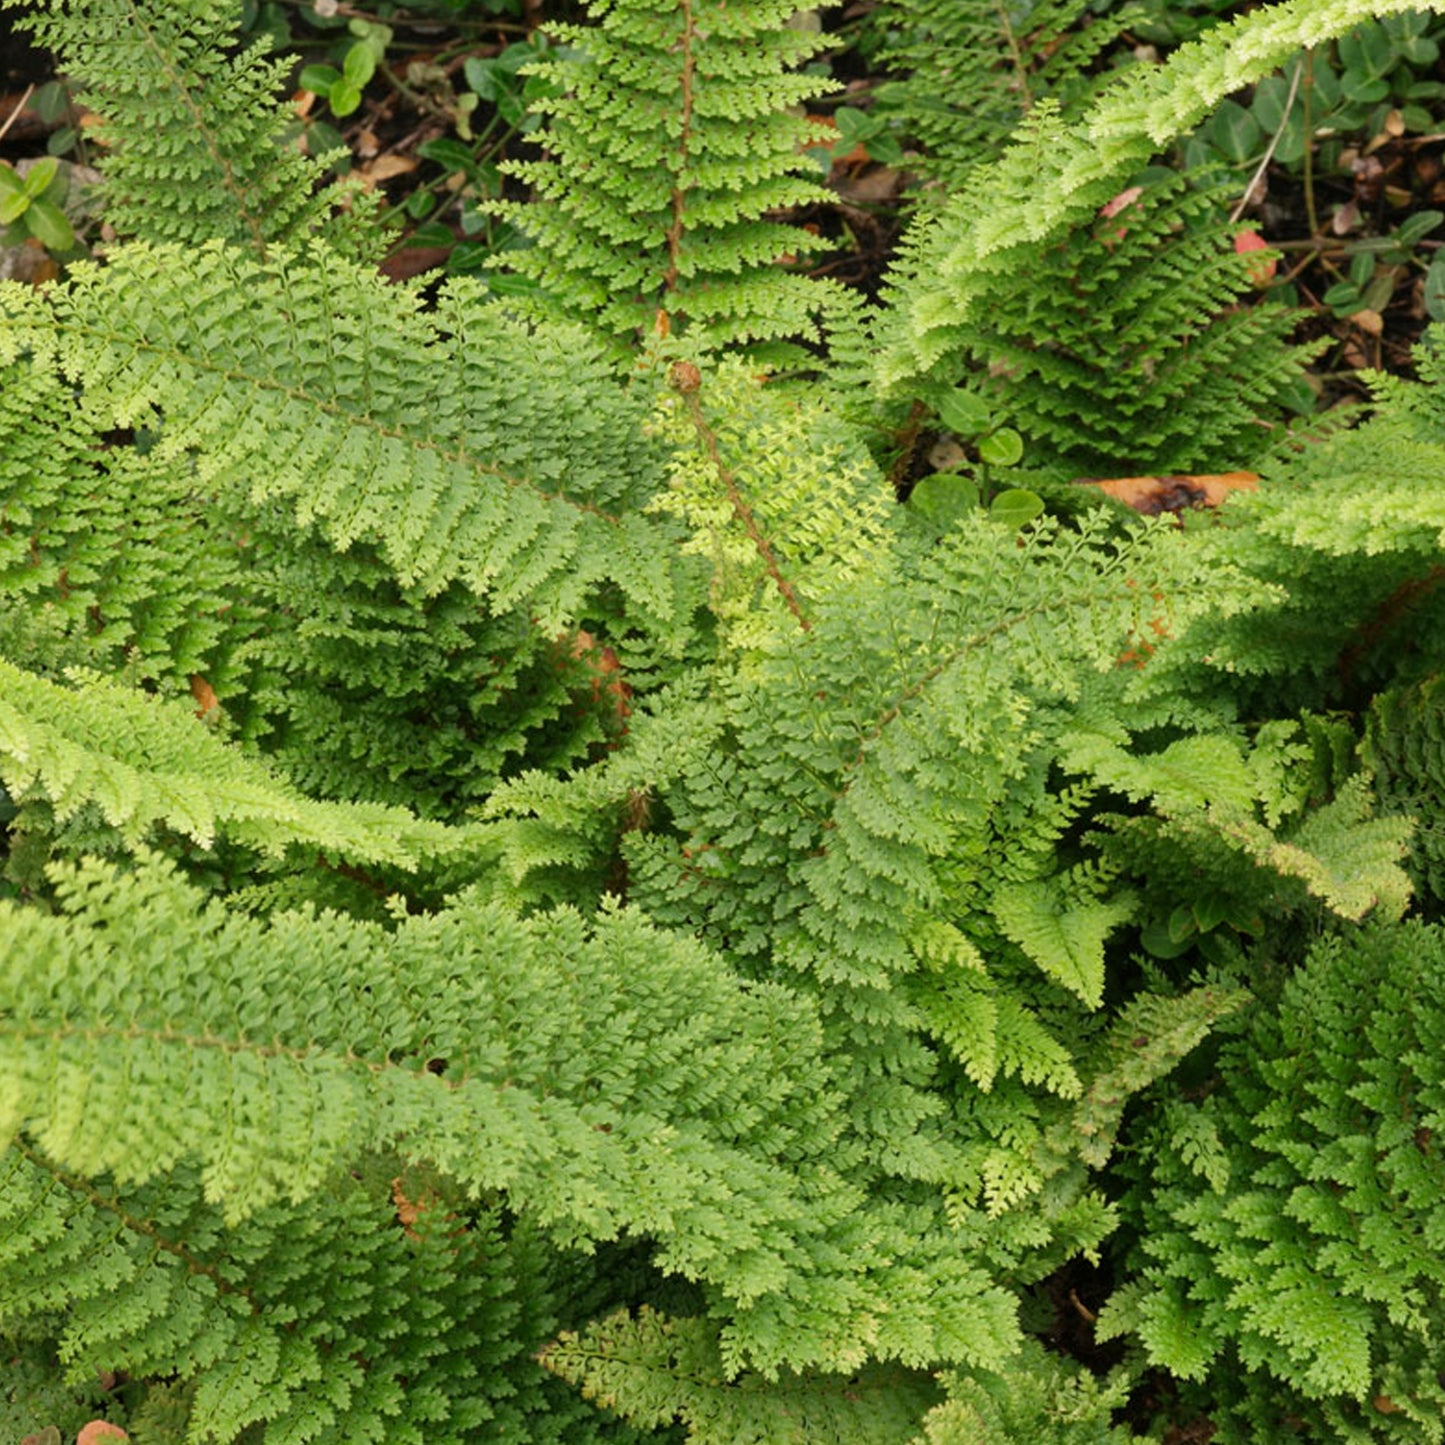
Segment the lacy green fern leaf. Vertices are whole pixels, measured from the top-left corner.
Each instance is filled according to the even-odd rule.
[[[1211,28],[1202,38],[1181,47],[1160,67],[1134,67],[1105,87],[1079,119],[1068,126],[1043,106],[1036,107],[1019,139],[994,164],[980,168],[938,214],[924,219],[909,238],[895,276],[895,315],[884,322],[878,376],[890,388],[926,375],[954,350],[960,328],[983,323],[996,286],[1034,264],[1041,244],[1085,228],[1161,148],[1202,121],[1219,100],[1287,63],[1302,46],[1321,44],[1364,20],[1408,6],[1362,0],[1287,0]]]
[[[1129,13],[1107,15],[1108,5],[1094,6],[1087,0],[1038,0],[1023,6],[986,3],[942,3],[938,0],[889,0],[872,18],[888,26],[880,63],[905,75],[878,88],[878,110],[899,118],[926,149],[919,167],[954,189],[974,167],[989,162],[1035,104],[1047,98],[1075,112],[1093,87],[1083,72],[1128,27]]]
[[[1272,1428],[1293,1414],[1321,1441],[1437,1439],[1442,1399],[1438,1379],[1424,1364],[1436,1356],[1445,1261],[1439,1246],[1444,1200],[1433,1142],[1438,1124],[1438,1000],[1445,945],[1438,929],[1411,922],[1354,931],[1320,941],[1267,1007],[1256,1007],[1223,1051],[1215,1084],[1200,1097],[1172,1097],[1168,1111],[1150,1116],[1133,1144],[1135,1187],[1125,1206],[1138,1232],[1139,1285],[1121,1297],[1112,1331],[1137,1333],[1151,1359],[1186,1377],[1204,1379],[1224,1418],[1253,1418],[1256,1430]],[[1196,1116],[1213,1142],[1213,1189],[1173,1141],[1171,1130]],[[1380,1398],[1399,1406],[1383,1412]]]
[[[608,0],[595,6],[596,26],[550,28],[572,48],[568,58],[543,61],[535,67],[560,93],[540,102],[548,160],[509,163],[508,170],[534,187],[532,202],[494,205],[533,241],[533,249],[509,254],[509,265],[540,282],[547,303],[621,341],[686,330],[708,345],[814,334],[823,288],[783,269],[810,242],[805,232],[766,218],[776,211],[823,197],[821,188],[799,176],[809,125],[787,112],[822,88],[814,77],[784,73],[819,48],[819,39],[785,24],[798,7],[792,0]]]
[[[703,1319],[670,1319],[644,1307],[633,1317],[625,1311],[598,1321],[580,1333],[565,1333],[540,1354],[543,1365],[580,1388],[585,1397],[639,1425],[658,1428],[679,1419],[687,1428],[686,1440],[701,1445],[907,1445],[923,1412],[937,1399],[937,1388],[926,1374],[876,1366],[846,1375],[795,1376],[791,1371],[771,1380],[756,1376],[730,1378],[723,1365],[714,1328]]]
[[[223,743],[180,704],[165,702],[99,677],[79,677],[67,688],[0,661],[0,778],[13,801],[27,804],[42,797],[59,823],[90,805],[125,840],[137,844],[162,825],[208,848],[219,833],[271,854],[301,843],[358,863],[383,863],[410,869],[425,857],[451,853],[464,845],[465,833],[421,821],[400,809],[321,802],[307,797],[274,776],[264,764]]]
[[[84,96],[103,120],[93,137],[106,148],[106,221],[124,236],[192,244],[221,239],[264,253],[269,246],[328,226],[335,237],[374,250],[375,241],[356,221],[328,222],[342,196],[317,187],[325,168],[284,141],[289,118],[275,100],[286,79],[286,62],[265,59],[266,42],[256,40],[237,50],[239,14],[226,0],[79,0],[35,7],[30,0],[3,0],[30,11],[20,21],[82,81]]]

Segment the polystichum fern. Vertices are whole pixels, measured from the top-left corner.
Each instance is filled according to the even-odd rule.
[[[1437,362],[1383,394],[1374,423],[1279,463],[1208,526],[1124,518],[1088,502],[1019,527],[1005,509],[900,507],[877,459],[896,411],[965,384],[1023,433],[1039,474],[1241,451],[1294,373],[1281,316],[1227,312],[1248,277],[1208,196],[1134,174],[1221,95],[1366,12],[1355,0],[1289,0],[1106,86],[1076,122],[1044,104],[1016,146],[916,228],[882,305],[805,384],[723,351],[808,335],[828,289],[779,265],[798,237],[769,212],[807,196],[791,104],[819,90],[784,0],[604,4],[549,65],[548,158],[516,167],[508,214],[539,243],[516,267],[539,283],[516,313],[479,282],[397,288],[359,261],[376,236],[284,148],[255,51],[228,57],[230,9],[198,1],[161,14],[100,1],[47,8],[46,33],[108,106],[124,242],[43,292],[0,290],[0,813],[6,827],[0,947],[0,1420],[20,1435],[100,1409],[147,1441],[699,1441],[1119,1441],[1127,1374],[1095,1382],[1026,1344],[1024,1300],[1119,1224],[1118,1136],[1129,1135],[1133,1272],[1114,1317],[1181,1378],[1226,1362],[1219,1417],[1274,1428],[1270,1388],[1324,1426],[1438,1438],[1431,1199],[1433,934],[1405,924],[1407,819],[1377,813],[1356,730],[1370,707],[1370,762],[1396,805],[1430,757],[1405,714],[1438,640]],[[148,133],[140,95],[156,85],[206,121],[189,140]],[[1200,1282],[1202,1322],[1182,1325],[1181,1269]],[[1041,277],[1096,298],[1063,314]],[[1089,304],[1122,319],[1108,345],[1089,326]],[[1231,350],[1249,375],[1230,389],[1216,377]]]

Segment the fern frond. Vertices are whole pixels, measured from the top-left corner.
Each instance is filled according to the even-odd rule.
[[[641,515],[663,479],[663,449],[641,433],[649,402],[624,390],[578,330],[529,327],[505,318],[471,287],[456,286],[423,318],[411,296],[326,251],[292,264],[215,248],[189,252],[132,248],[43,297],[14,288],[4,291],[0,362],[21,384],[0,406],[0,505],[7,525],[0,546],[6,589],[48,607],[94,661],[177,690],[202,673],[245,737],[264,740],[308,789],[330,796],[400,803],[453,817],[522,760],[568,766],[605,739],[605,716],[578,632],[584,619],[599,631],[626,606],[629,662],[640,674],[685,650],[701,576],[689,559],[676,559],[672,524]],[[419,375],[434,375],[427,408],[417,409],[413,386]],[[36,415],[55,444],[39,459]]]
[[[239,14],[223,0],[66,0],[66,4],[3,0],[7,6],[27,9],[19,21],[82,82],[82,94],[102,119],[90,137],[105,148],[106,219],[122,236],[195,245],[221,239],[264,255],[268,247],[324,230],[349,249],[375,252],[379,240],[360,214],[350,220],[332,214],[348,197],[338,189],[319,187],[326,168],[287,142],[285,132],[292,120],[275,100],[286,81],[286,62],[266,59],[267,42],[255,40],[238,49]]]
[[[678,1420],[687,1428],[686,1440],[706,1445],[907,1445],[922,1415],[937,1399],[937,1386],[925,1373],[873,1366],[850,1374],[798,1376],[789,1371],[772,1380],[753,1375],[729,1379],[713,1328],[703,1319],[668,1319],[644,1306],[634,1317],[624,1311],[596,1322],[580,1333],[566,1332],[540,1353],[541,1364],[580,1388],[585,1397],[643,1427],[664,1427]]]
[[[1438,928],[1408,923],[1356,929],[1320,939],[1267,1006],[1257,1005],[1221,1052],[1217,1073],[1206,1089],[1169,1096],[1167,1109],[1144,1116],[1127,1165],[1136,1180],[1124,1207],[1137,1232],[1138,1282],[1104,1312],[1105,1331],[1135,1333],[1152,1360],[1187,1378],[1203,1379],[1222,1417],[1271,1427],[1292,1415],[1319,1441],[1359,1440],[1364,1421],[1373,1423],[1367,1439],[1424,1439],[1419,1422],[1439,1423],[1440,1380],[1425,1362],[1436,1357],[1445,1262],[1438,1244],[1445,1203],[1433,1141],[1438,1123],[1439,987],[1445,943]],[[1208,1139],[1211,1173],[1228,1191],[1205,1185],[1175,1131],[1186,1140]]]
[[[422,1445],[458,1445],[482,1437],[507,1445],[595,1438],[554,1390],[531,1357],[568,1283],[524,1226],[506,1225],[495,1208],[450,1213],[436,1198],[420,1207],[402,1191],[421,1187],[403,1174],[381,1190],[372,1177],[344,1180],[295,1206],[258,1208],[244,1223],[228,1224],[206,1200],[193,1170],[180,1168],[158,1185],[134,1187],[77,1177],[25,1144],[0,1152],[0,1212],[7,1247],[0,1254],[0,1311],[51,1309],[58,1324],[61,1376],[76,1385],[102,1372],[129,1371],[137,1380],[126,1392],[140,1407],[126,1420],[136,1439],[237,1441],[257,1435],[300,1442],[368,1438]]]
[[[944,1376],[949,1397],[925,1418],[925,1430],[911,1445],[1042,1445],[1128,1445],[1137,1438],[1123,1426],[1111,1426],[1111,1417],[1126,1403],[1130,1384],[1122,1371],[1101,1380],[1029,1340],[1008,1367],[992,1373],[970,1375],[954,1372]]]
[[[274,856],[299,843],[357,863],[376,863],[411,869],[425,858],[451,854],[464,846],[465,832],[420,820],[401,809],[314,801],[275,776],[263,763],[225,744],[180,703],[160,700],[98,676],[78,676],[68,688],[36,676],[0,659],[0,779],[11,799],[25,805],[43,798],[60,824],[92,806],[123,841],[136,846],[163,826],[209,848],[219,834]]]
[[[918,168],[955,190],[975,167],[989,162],[1035,104],[1048,99],[1075,114],[1094,87],[1083,72],[1128,27],[1129,13],[1106,14],[1109,5],[1091,6],[1088,0],[1039,0],[1020,6],[976,0],[963,4],[926,0],[890,0],[873,18],[889,26],[879,63],[907,74],[878,88],[878,108],[898,117],[926,149]]]
[[[797,6],[789,0],[672,0],[614,0],[596,5],[597,25],[553,27],[570,52],[534,66],[560,93],[540,103],[547,160],[509,163],[505,168],[534,188],[530,203],[494,203],[534,244],[508,256],[508,265],[541,284],[544,307],[583,321],[626,346],[652,334],[687,333],[705,346],[816,335],[816,315],[830,289],[783,268],[811,243],[805,232],[767,218],[779,210],[824,198],[823,188],[801,176],[810,126],[789,111],[822,88],[815,77],[784,73],[819,48],[821,40],[785,25]]]
[[[1032,122],[997,162],[978,171],[938,214],[923,219],[908,242],[893,285],[894,316],[881,340],[878,377],[889,388],[927,376],[956,350],[960,328],[982,321],[1000,279],[1027,272],[1042,243],[1083,228],[1160,149],[1201,122],[1220,99],[1283,66],[1300,48],[1325,43],[1365,20],[1412,7],[1394,0],[1285,0],[1211,28],[1203,37],[1179,48],[1160,67],[1134,67],[1105,87],[1078,120],[1067,125],[1048,115]]]

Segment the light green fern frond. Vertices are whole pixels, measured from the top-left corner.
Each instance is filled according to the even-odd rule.
[[[55,822],[61,823],[92,806],[119,837],[134,846],[163,826],[207,848],[221,835],[266,853],[279,854],[294,845],[306,845],[354,862],[413,868],[424,858],[450,854],[464,847],[465,831],[425,822],[399,808],[322,802],[309,798],[274,775],[262,762],[223,742],[180,703],[151,697],[99,676],[77,676],[69,687],[33,675],[0,658],[0,778],[11,799],[22,805],[44,799]]]
[[[354,220],[334,216],[345,196],[319,185],[325,169],[284,140],[289,118],[275,99],[285,83],[286,63],[265,59],[266,42],[255,40],[238,50],[239,12],[224,0],[67,0],[67,4],[4,0],[6,6],[27,8],[20,21],[82,82],[82,93],[103,121],[92,137],[105,147],[106,219],[122,236],[195,245],[220,238],[263,254],[269,246],[325,229],[352,249],[375,250],[377,239],[359,214]]]
[[[937,1399],[937,1387],[926,1373],[874,1366],[845,1375],[784,1373],[774,1380],[750,1374],[731,1379],[718,1348],[715,1329],[704,1319],[669,1319],[645,1307],[633,1316],[624,1311],[595,1322],[584,1331],[564,1333],[540,1353],[543,1365],[580,1388],[585,1398],[643,1427],[663,1427],[679,1421],[687,1428],[686,1440],[703,1445],[907,1445],[923,1412]]]

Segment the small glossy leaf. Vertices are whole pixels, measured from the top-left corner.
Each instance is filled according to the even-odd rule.
[[[1192,905],[1193,919],[1200,933],[1209,933],[1229,916],[1229,903],[1217,895],[1210,895],[1196,900]]]
[[[59,82],[52,81],[40,86],[32,98],[31,107],[46,124],[54,124],[66,115],[69,103],[69,97],[65,86]]]
[[[328,95],[332,87],[341,77],[340,72],[333,67],[325,65],[307,65],[301,71],[298,83],[301,89],[323,96]]]
[[[979,455],[984,462],[993,466],[1007,467],[1016,465],[1023,456],[1023,442],[1018,432],[1011,428],[1004,427],[981,439],[978,444]]]
[[[439,222],[427,222],[414,230],[408,238],[407,244],[412,247],[432,247],[451,246],[455,241],[455,236],[449,227]]]
[[[25,223],[31,234],[50,251],[67,251],[75,245],[74,231],[64,213],[50,201],[37,198],[31,202],[25,213]]]
[[[1445,220],[1445,213],[1434,211],[1418,211],[1406,218],[1396,230],[1395,238],[1402,247],[1410,247],[1438,228]]]
[[[871,118],[863,112],[852,107],[842,106],[835,111],[833,117],[841,139],[853,144],[858,143],[881,128],[881,122]]]
[[[1191,938],[1197,930],[1197,924],[1191,907],[1187,905],[1179,905],[1170,915],[1167,926],[1170,939],[1176,943],[1182,943]]]
[[[1194,939],[1178,940],[1171,937],[1169,926],[1164,919],[1154,919],[1142,928],[1140,934],[1140,943],[1149,954],[1160,959],[1172,959],[1188,952],[1193,945]]]
[[[914,487],[909,497],[909,509],[925,519],[941,532],[946,530],[965,515],[977,512],[980,504],[979,490],[976,482],[957,473],[941,472],[922,478]]]
[[[1264,143],[1264,132],[1258,121],[1237,102],[1226,100],[1219,105],[1212,124],[1214,143],[1234,163],[1245,163],[1256,155]]]
[[[377,61],[370,46],[363,41],[349,48],[343,63],[343,76],[354,87],[359,90],[369,82],[375,73]]]
[[[938,414],[945,427],[962,438],[971,438],[987,428],[993,419],[993,409],[985,399],[973,393],[959,389],[955,389],[944,394],[937,403]]]
[[[339,118],[353,113],[360,105],[362,97],[361,90],[344,77],[332,86],[327,99],[333,112]]]
[[[1008,489],[995,497],[989,509],[990,519],[1003,525],[1016,529],[1025,525],[1041,514],[1044,509],[1043,499],[1036,493],[1026,489]]]
[[[59,160],[52,156],[47,156],[33,163],[24,178],[23,184],[26,194],[31,197],[40,197],[55,179],[59,168]]]
[[[1445,250],[1437,251],[1424,280],[1423,301],[1428,315],[1436,322],[1445,320]]]

